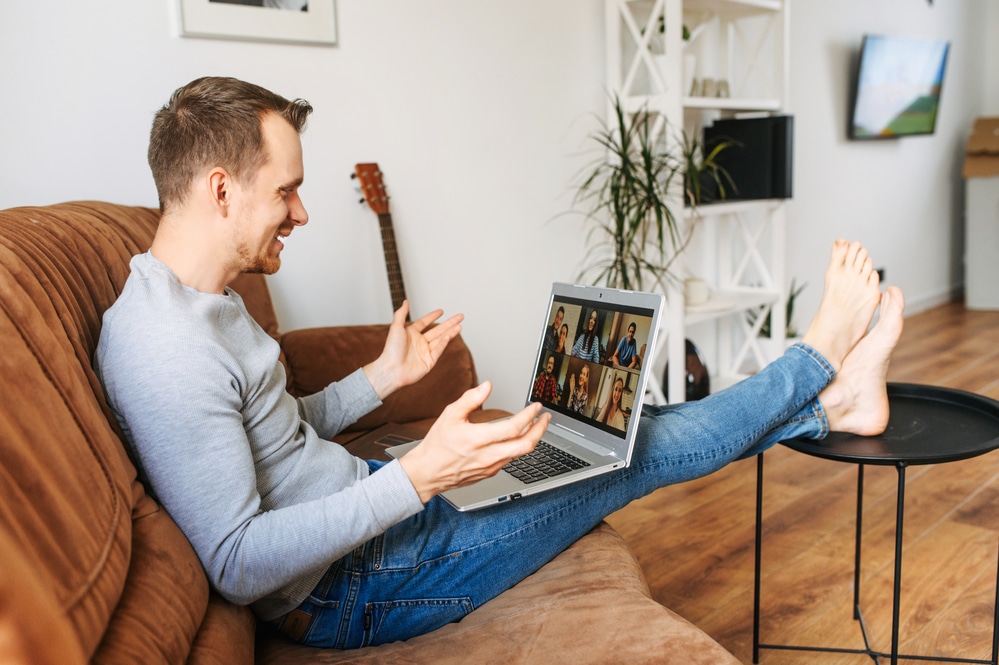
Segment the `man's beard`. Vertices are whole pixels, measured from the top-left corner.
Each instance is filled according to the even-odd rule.
[[[273,257],[253,255],[245,245],[241,245],[238,251],[241,263],[241,272],[251,274],[263,274],[268,275],[276,273],[280,267],[281,261],[279,256]]]

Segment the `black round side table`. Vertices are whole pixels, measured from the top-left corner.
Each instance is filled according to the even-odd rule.
[[[925,385],[890,383],[888,389],[890,416],[888,427],[882,435],[871,437],[832,433],[822,440],[796,439],[783,442],[785,446],[809,455],[858,465],[854,594],[854,619],[860,622],[866,648],[858,650],[823,647],[801,647],[760,643],[759,634],[761,575],[763,468],[763,453],[758,456],[757,481],[753,662],[759,663],[759,649],[784,649],[806,651],[866,654],[876,662],[879,657],[889,657],[893,665],[901,658],[946,661],[939,657],[898,655],[898,647],[904,505],[905,469],[911,465],[945,463],[974,457],[999,448],[999,402],[970,392]],[[860,610],[860,563],[863,498],[863,471],[866,464],[895,466],[898,472],[891,651],[887,654],[871,650]],[[955,659],[961,662],[999,664],[999,562],[997,562],[997,586],[991,660]]]

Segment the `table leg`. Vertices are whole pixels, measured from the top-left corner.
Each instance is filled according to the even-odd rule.
[[[761,554],[763,471],[763,452],[757,456],[756,510],[755,543],[754,590],[753,650],[752,663],[759,663],[760,604],[761,588]]]
[[[855,551],[855,566],[854,587],[855,591],[854,610],[854,620],[861,621],[860,608],[861,559],[862,527],[863,499],[864,473],[864,465],[859,463],[858,469],[857,505],[856,520]]]
[[[904,513],[905,470],[907,465],[904,461],[897,463],[898,479],[896,523],[894,579],[893,594],[892,636],[891,645],[891,665],[896,665],[898,660],[899,623],[900,613],[900,599]]]
[[[999,663],[999,561],[997,561],[997,571],[996,594],[994,608],[995,618],[994,616],[993,637],[993,641],[991,659],[993,665]]]

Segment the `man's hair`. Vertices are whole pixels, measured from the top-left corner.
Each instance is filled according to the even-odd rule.
[[[288,121],[301,134],[308,116],[313,110],[309,103],[301,99],[290,101],[259,86],[233,78],[206,77],[197,79],[175,91],[166,105],[156,113],[152,126],[147,157],[157,189],[161,211],[184,201],[194,178],[208,169],[218,166],[226,169],[238,181],[250,183],[267,158],[260,123],[268,113],[276,113]]]

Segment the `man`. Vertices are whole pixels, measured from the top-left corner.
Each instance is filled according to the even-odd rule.
[[[562,325],[565,310],[563,306],[559,306],[556,312],[552,326],[547,328],[543,340],[543,348],[547,351],[553,351],[559,346],[560,338],[560,328]]]
[[[627,328],[627,335],[621,339],[611,359],[613,366],[633,368],[637,362],[637,345],[635,340],[636,324],[632,321]]]
[[[558,398],[558,388],[556,379],[554,375],[554,368],[555,360],[554,355],[549,355],[547,359],[545,367],[536,379],[532,391],[532,398],[554,405]]]
[[[437,310],[405,326],[406,303],[394,315],[381,357],[310,398],[294,399],[286,391],[276,343],[255,324],[228,283],[242,271],[272,273],[280,267],[284,239],[309,219],[297,192],[304,178],[299,134],[312,107],[235,79],[205,78],[178,89],[154,120],[148,152],[163,215],[150,251],[133,258],[131,274],[118,301],[106,314],[94,363],[145,482],[190,540],[214,588],[304,644],[345,648],[405,639],[454,621],[529,575],[615,510],[661,486],[698,477],[791,436],[822,437],[831,429],[867,434],[883,431],[889,417],[884,375],[902,327],[902,293],[892,287],[882,297],[871,261],[859,243],[834,243],[820,308],[802,342],[752,378],[704,400],[675,407],[648,407],[639,421],[639,446],[628,468],[477,513],[456,512],[435,495],[499,472],[503,465],[533,449],[549,423],[536,402],[499,423],[471,424],[467,416],[489,396],[489,383],[470,390],[445,409],[422,443],[401,460],[385,464],[358,460],[327,440],[396,389],[422,378],[460,328],[460,315],[428,328],[442,313]],[[866,333],[880,300],[879,322]]]

